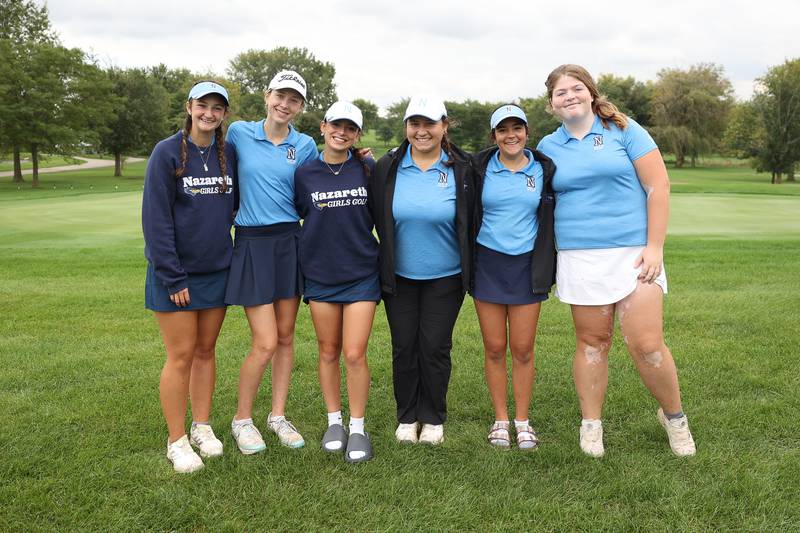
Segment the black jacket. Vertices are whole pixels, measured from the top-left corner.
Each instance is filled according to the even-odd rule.
[[[548,294],[555,282],[556,252],[554,233],[554,217],[555,199],[552,182],[556,167],[552,160],[537,150],[530,149],[536,161],[540,163],[543,169],[543,187],[541,199],[537,212],[538,230],[533,250],[531,269],[533,294]],[[473,243],[475,242],[481,227],[483,215],[482,198],[482,192],[486,169],[490,160],[499,148],[495,146],[482,151],[473,157],[474,166],[476,170],[475,185],[475,203]],[[470,286],[470,291],[474,290],[474,278]]]
[[[394,295],[396,285],[395,264],[395,252],[393,202],[398,167],[409,147],[409,142],[405,139],[400,147],[384,155],[377,163],[371,185],[373,217],[380,242],[379,262],[382,291]],[[456,188],[456,226],[461,262],[463,291],[468,291],[472,278],[473,250],[473,222],[475,193],[474,182],[474,174],[471,157],[451,144],[452,150],[449,156],[453,164]]]

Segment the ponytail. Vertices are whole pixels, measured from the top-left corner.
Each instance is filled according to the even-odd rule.
[[[350,151],[351,156],[355,158],[361,165],[363,169],[365,175],[368,179],[371,174],[369,167],[366,162],[364,157],[361,155],[360,150],[354,146],[351,146]]]
[[[451,167],[454,165],[453,150],[448,136],[447,131],[445,131],[442,138],[441,145],[442,150],[447,154],[448,160],[443,163],[445,167]],[[444,124],[449,126],[450,123],[446,116],[440,120],[442,120]]]

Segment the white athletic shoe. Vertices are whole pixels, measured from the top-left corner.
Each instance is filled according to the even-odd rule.
[[[273,418],[271,414],[268,417],[268,428],[277,435],[281,444],[291,448],[299,448],[303,447],[305,443],[303,438],[294,425],[283,416]]]
[[[261,434],[251,420],[247,423],[237,423],[234,421],[231,425],[231,431],[234,438],[241,453],[247,455],[257,453],[266,449],[266,446]]]
[[[397,428],[395,434],[397,441],[405,443],[414,443],[418,442],[419,422],[415,422],[413,423],[400,423]]]
[[[181,473],[190,473],[202,469],[204,465],[201,459],[192,448],[186,435],[183,435],[179,440],[167,445],[167,457],[172,463],[175,471]]]
[[[659,421],[664,428],[666,430],[671,448],[674,454],[678,456],[693,456],[696,452],[695,444],[688,425],[688,421],[685,415],[679,418],[670,420],[666,418],[662,409],[658,408],[657,415]]]
[[[442,424],[423,424],[419,437],[419,442],[424,444],[437,445],[443,442],[444,438],[444,429]]]
[[[223,444],[215,435],[209,424],[193,424],[190,433],[190,443],[194,446],[199,449],[199,453],[201,457],[217,457],[223,455]]]
[[[580,431],[580,447],[585,454],[594,457],[601,457],[604,455],[603,434],[602,421],[582,421]]]

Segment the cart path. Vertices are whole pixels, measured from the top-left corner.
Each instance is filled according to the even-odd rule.
[[[86,162],[78,165],[66,165],[39,169],[39,174],[79,170],[84,169],[90,169],[108,167],[114,167],[115,160],[93,159],[79,157],[75,157]],[[142,158],[126,157],[124,161],[127,163],[133,163],[145,160]],[[11,171],[4,171],[0,172],[0,178],[13,177],[13,170]],[[22,169],[22,176],[30,176],[32,173],[32,169]]]

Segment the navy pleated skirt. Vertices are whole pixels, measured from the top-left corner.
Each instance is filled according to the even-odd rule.
[[[155,275],[153,266],[148,263],[145,287],[145,307],[150,310],[159,312],[192,311],[226,306],[225,302],[226,284],[228,273],[227,269],[212,273],[204,274],[190,274],[187,279],[190,299],[190,304],[185,307],[179,307],[170,301],[168,289]]]
[[[533,294],[531,278],[531,260],[532,252],[516,255],[509,255],[496,251],[476,243],[476,259],[473,297],[478,300],[493,303],[507,305],[525,305],[544,301],[548,298],[547,294]]]
[[[293,298],[301,295],[303,284],[298,257],[298,249],[300,224],[296,222],[253,227],[236,226],[232,260],[229,272],[225,302],[230,305],[253,306],[273,303],[276,299]]]

